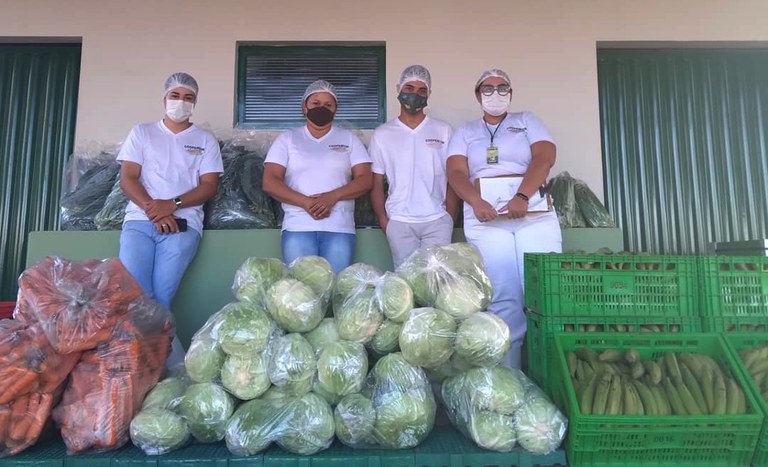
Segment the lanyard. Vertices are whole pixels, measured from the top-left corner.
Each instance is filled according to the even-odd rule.
[[[483,121],[488,132],[490,136],[490,146],[493,147],[494,138],[500,127],[502,122],[499,122],[499,123],[496,128],[492,133],[490,129],[490,128],[487,123],[488,122]]]

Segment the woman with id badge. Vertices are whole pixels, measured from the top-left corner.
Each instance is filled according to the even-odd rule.
[[[556,148],[551,136],[540,120],[530,112],[508,112],[512,94],[509,76],[502,70],[493,69],[483,72],[474,88],[476,98],[483,111],[482,118],[466,122],[454,132],[448,150],[447,172],[449,184],[464,202],[464,231],[466,239],[480,250],[493,287],[493,299],[487,310],[503,319],[509,326],[513,344],[503,363],[514,368],[521,367],[521,350],[526,328],[524,312],[523,255],[527,252],[562,252],[562,240],[558,219],[543,188],[556,157]],[[501,190],[496,189],[501,183],[509,189]]]

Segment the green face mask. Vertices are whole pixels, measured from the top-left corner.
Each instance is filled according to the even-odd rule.
[[[400,92],[398,96],[398,100],[403,106],[408,113],[413,114],[418,114],[421,110],[427,106],[427,96],[421,96],[416,93],[410,93]]]

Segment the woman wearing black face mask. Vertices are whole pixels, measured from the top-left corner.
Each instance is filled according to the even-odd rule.
[[[355,237],[354,212],[354,199],[369,191],[372,185],[371,161],[364,146],[352,132],[332,126],[337,107],[337,99],[334,87],[326,81],[318,80],[309,85],[302,99],[302,109],[307,120],[305,126],[284,132],[275,141],[267,154],[263,184],[264,191],[282,203],[285,214],[282,227],[282,248],[284,261],[288,264],[301,256],[318,255],[328,259],[337,274],[352,262]]]

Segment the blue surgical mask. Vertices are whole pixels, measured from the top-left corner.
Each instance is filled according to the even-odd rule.
[[[400,92],[398,96],[398,100],[403,106],[408,113],[412,114],[416,114],[418,113],[427,106],[427,96],[422,96],[416,93],[412,93]]]

